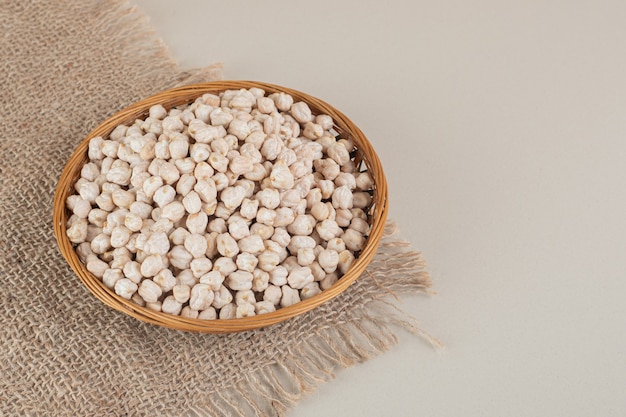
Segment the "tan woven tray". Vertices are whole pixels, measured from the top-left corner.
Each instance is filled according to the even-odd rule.
[[[62,255],[87,288],[106,305],[143,321],[179,330],[213,333],[239,332],[272,325],[306,312],[335,297],[350,286],[362,273],[375,254],[383,232],[388,211],[388,193],[386,179],[379,159],[370,143],[360,129],[342,113],[323,101],[298,91],[266,83],[249,81],[219,81],[185,86],[161,92],[126,108],[106,120],[89,134],[79,145],[68,161],[60,177],[55,194],[53,218],[55,235]],[[107,137],[116,126],[133,122],[138,118],[146,116],[151,105],[161,104],[167,109],[192,102],[198,97],[206,93],[216,94],[225,90],[258,87],[269,93],[284,92],[308,104],[314,114],[326,113],[332,117],[335,124],[334,128],[342,138],[351,138],[357,149],[356,163],[360,171],[367,170],[374,180],[372,204],[367,212],[371,229],[365,247],[346,273],[330,288],[313,297],[274,312],[245,318],[206,320],[185,318],[151,310],[119,296],[109,289],[96,277],[89,272],[79,258],[66,234],[66,223],[71,213],[65,207],[66,198],[73,193],[74,184],[80,176],[82,166],[88,162],[87,150],[89,140],[96,136]]]

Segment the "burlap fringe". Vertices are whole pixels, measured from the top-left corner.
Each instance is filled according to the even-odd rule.
[[[377,356],[389,350],[397,341],[395,330],[402,329],[418,336],[436,348],[442,348],[440,341],[423,331],[416,319],[400,309],[397,304],[398,294],[430,293],[431,277],[425,269],[425,263],[420,253],[410,249],[410,243],[397,237],[398,229],[396,224],[390,223],[387,227],[377,256],[361,279],[372,278],[381,290],[381,295],[359,307],[350,314],[350,320],[320,329],[297,346],[288,347],[289,354],[242,380],[231,390],[210,393],[192,408],[198,417],[218,415],[231,416],[247,416],[251,415],[281,417],[306,394],[315,391],[319,385],[333,378],[336,370],[349,367]]]

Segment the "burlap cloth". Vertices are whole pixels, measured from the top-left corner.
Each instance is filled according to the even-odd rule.
[[[168,87],[220,77],[220,66],[182,73],[140,13],[121,1],[0,1],[0,333],[0,416],[138,416],[280,415],[340,367],[345,367],[384,352],[396,341],[393,330],[399,326],[421,334],[415,323],[398,309],[392,292],[419,292],[431,285],[419,254],[394,236],[389,226],[380,250],[367,272],[341,296],[309,313],[272,328],[224,336],[186,333],[145,324],[106,307],[89,294],[61,257],[54,239],[51,218],[55,185],[65,162],[81,139],[105,118],[134,101]]]

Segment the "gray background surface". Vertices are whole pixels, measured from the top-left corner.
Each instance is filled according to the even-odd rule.
[[[200,67],[219,60],[225,63],[225,78],[261,80],[299,89],[335,105],[360,126],[380,154],[390,184],[391,216],[427,259],[438,295],[404,299],[403,307],[418,317],[424,328],[447,345],[439,354],[416,336],[400,335],[401,343],[384,356],[337,374],[337,378],[306,398],[289,416],[619,416],[626,411],[626,65],[626,4],[622,1],[434,1],[330,2],[160,1],[134,0],[149,16],[174,56],[185,67]]]

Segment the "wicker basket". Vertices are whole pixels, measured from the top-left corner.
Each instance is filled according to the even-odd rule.
[[[112,116],[94,130],[82,141],[68,161],[59,180],[55,194],[53,218],[55,235],[62,254],[72,268],[89,290],[100,300],[111,307],[143,321],[180,330],[214,333],[238,332],[268,326],[304,313],[335,297],[350,286],[362,273],[375,254],[382,235],[388,210],[387,184],[379,159],[371,145],[359,128],[342,113],[323,101],[298,91],[266,83],[246,81],[224,81],[190,85],[164,91],[132,105]],[[371,230],[365,247],[346,273],[330,288],[315,296],[288,307],[269,313],[245,318],[222,320],[205,320],[184,318],[150,310],[123,298],[103,285],[100,279],[91,274],[80,260],[66,234],[66,223],[71,213],[65,207],[66,198],[73,193],[73,186],[80,176],[82,166],[88,161],[87,150],[89,140],[96,136],[106,136],[119,124],[133,123],[135,119],[146,116],[151,105],[160,104],[167,109],[192,102],[198,97],[206,93],[217,93],[229,89],[251,88],[258,87],[268,92],[284,92],[292,95],[294,99],[306,102],[314,114],[325,113],[332,117],[335,124],[334,128],[342,138],[351,138],[357,149],[356,162],[361,171],[368,170],[374,180],[373,199],[368,214]]]

